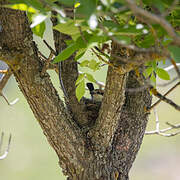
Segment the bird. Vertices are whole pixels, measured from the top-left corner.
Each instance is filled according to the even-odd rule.
[[[93,83],[86,83],[86,85],[89,90],[91,97],[92,100],[96,102],[101,102],[103,98],[104,92],[104,90],[100,89],[94,89],[94,87]]]

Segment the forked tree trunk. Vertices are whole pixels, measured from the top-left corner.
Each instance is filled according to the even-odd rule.
[[[6,62],[10,67],[17,81],[19,87],[24,95],[41,127],[49,142],[56,152],[59,159],[59,163],[65,175],[67,175],[69,180],[128,180],[129,171],[134,161],[141,144],[144,134],[147,122],[147,114],[144,110],[151,104],[151,97],[147,90],[139,92],[132,92],[124,91],[128,88],[135,88],[140,86],[138,81],[134,72],[120,74],[111,67],[109,67],[107,76],[105,94],[103,100],[102,105],[94,104],[89,100],[78,102],[75,97],[75,81],[78,75],[76,62],[71,59],[62,63],[62,76],[68,95],[70,101],[66,100],[68,109],[65,107],[63,102],[59,97],[55,89],[52,84],[48,74],[40,74],[44,63],[39,59],[37,47],[33,41],[32,35],[27,18],[24,12],[1,8],[0,11],[0,24],[2,27],[0,34],[0,59]],[[64,34],[60,37],[58,33],[54,33],[55,40],[57,51],[60,46],[64,46],[63,42],[63,38],[67,38]],[[116,44],[112,44],[112,53],[116,55],[120,48]]]

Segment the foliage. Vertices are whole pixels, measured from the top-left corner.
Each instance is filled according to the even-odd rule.
[[[166,22],[163,27],[162,23],[157,21],[150,17],[143,18],[142,16],[135,13],[130,0],[63,0],[10,0],[11,4],[7,6],[15,9],[19,9],[27,12],[29,18],[32,23],[31,26],[33,33],[42,38],[44,33],[46,24],[45,23],[46,18],[56,16],[51,14],[51,11],[57,11],[58,24],[52,28],[64,34],[71,36],[72,40],[67,42],[67,47],[54,58],[54,64],[67,59],[73,54],[76,53],[75,60],[83,59],[83,55],[88,51],[95,47],[97,57],[101,56],[98,62],[93,58],[92,59],[84,60],[79,63],[81,67],[87,67],[94,71],[98,70],[103,67],[101,64],[108,61],[102,61],[102,58],[106,59],[110,58],[109,51],[102,49],[104,43],[108,43],[112,40],[127,48],[135,50],[150,52],[153,48],[153,53],[158,53],[158,55],[152,56],[147,63],[147,68],[144,74],[154,82],[156,81],[156,75],[165,80],[169,80],[170,78],[169,74],[163,69],[158,67],[157,61],[173,58],[176,62],[180,62],[180,48],[174,37],[168,30],[170,24],[178,38],[180,21],[180,7],[173,4],[176,1],[168,0],[136,0],[137,6],[146,12],[152,14],[158,18],[163,17]],[[76,93],[78,100],[85,94],[85,80],[95,82],[94,76],[85,72],[78,77],[76,84],[77,86]],[[70,17],[65,7],[73,8],[73,17]],[[164,56],[164,51],[167,54]],[[101,51],[97,51],[98,48]]]

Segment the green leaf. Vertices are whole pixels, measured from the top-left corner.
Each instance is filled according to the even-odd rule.
[[[70,44],[66,49],[65,49],[57,56],[55,58],[53,62],[54,63],[55,63],[65,60],[71,56],[77,49],[77,47],[75,43]]]
[[[64,40],[67,46],[68,46],[73,43],[73,40]]]
[[[78,100],[79,102],[80,100],[84,95],[85,93],[85,82],[83,79],[78,85],[76,88],[76,96]]]
[[[120,35],[122,36],[118,35],[113,36],[119,41],[124,44],[130,44],[131,42],[131,37],[125,36],[124,36]]]
[[[162,12],[163,11],[165,7],[164,6],[164,2],[163,4],[162,0],[143,0],[143,3],[148,4],[146,5],[154,6],[160,10]]]
[[[89,61],[89,68],[93,70],[94,71],[98,70],[99,68],[99,64],[101,63],[97,63],[96,60],[92,59],[93,60]]]
[[[92,75],[88,73],[86,73],[86,78],[91,82],[92,82],[96,83],[96,81]]]
[[[142,29],[144,28],[138,29],[136,25],[131,25],[127,24],[125,27],[123,24],[123,26],[113,22],[109,20],[107,20],[103,22],[103,26],[107,27],[111,33],[112,32],[115,35],[125,35],[123,36],[135,35],[142,34]]]
[[[155,85],[156,84],[156,80],[155,73],[152,73],[150,79],[153,83]]]
[[[43,38],[44,33],[46,28],[45,22],[43,22],[39,24],[33,28],[32,29],[33,33],[38,36],[42,38]]]
[[[26,3],[25,0],[7,0],[12,4],[19,4]]]
[[[30,7],[26,4],[20,3],[22,4],[14,4],[6,5],[4,6],[12,9],[14,9],[24,11],[26,11],[30,13],[36,13],[36,10],[34,8]]]
[[[165,36],[163,42],[162,40],[162,45],[165,46],[166,46],[173,41],[171,37]]]
[[[78,47],[78,48],[83,49],[87,47],[89,45],[82,39],[81,35],[76,41],[76,43]],[[87,41],[88,36],[87,38],[86,34],[84,34],[84,37]]]
[[[153,68],[152,67],[148,67],[145,71],[144,73],[145,77],[149,77],[152,73],[153,72]]]
[[[63,4],[69,6],[73,6],[75,2],[75,0],[56,0]]]
[[[147,64],[152,67],[155,72],[156,72],[157,66],[157,62],[156,61],[152,61]]]
[[[40,11],[41,12],[45,13],[47,10],[46,10],[44,5],[40,2],[36,0],[24,0],[25,4],[26,4],[33,7],[34,8]]]
[[[88,48],[83,48],[79,49],[76,53],[75,59],[76,61],[80,59],[82,56],[83,58],[83,56],[85,53],[87,49]]]
[[[88,67],[89,63],[89,60],[85,60],[81,62],[80,65],[82,67]]]
[[[88,18],[95,12],[96,8],[96,0],[78,0],[80,1],[80,5],[81,6],[77,7],[76,13],[77,11],[77,14],[82,14],[82,17],[83,15],[86,19],[90,19]]]
[[[79,75],[77,80],[76,81],[75,85],[77,85],[84,79],[85,73]]]
[[[152,34],[149,34],[145,35],[142,39],[142,35],[139,35],[140,39],[141,40],[137,41],[138,46],[144,48],[148,48],[154,45],[155,43],[155,39],[153,35]]]
[[[157,68],[157,71],[156,72],[159,77],[164,80],[170,80],[170,76],[169,76],[168,72],[161,68]]]
[[[79,34],[80,36],[80,32],[79,29],[77,25],[79,24],[79,25],[84,21],[82,20],[75,20],[77,21],[73,20],[68,20],[66,23],[62,23],[55,26],[52,28],[60,32],[71,36]],[[83,31],[88,29],[88,27],[86,26],[81,26],[81,30]]]
[[[99,42],[97,43],[103,43],[108,41],[109,40],[111,39],[109,37],[104,35],[102,36],[103,35],[93,34],[89,39],[89,43],[92,43],[97,42],[95,43]]]
[[[180,47],[174,46],[168,46],[168,50],[170,51],[172,57],[176,62],[180,62]]]

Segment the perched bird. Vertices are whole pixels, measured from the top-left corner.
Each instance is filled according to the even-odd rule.
[[[94,87],[93,83],[87,83],[86,85],[88,88],[89,89],[92,100],[96,102],[101,102],[103,97],[104,91],[105,90],[99,89],[94,89]]]

